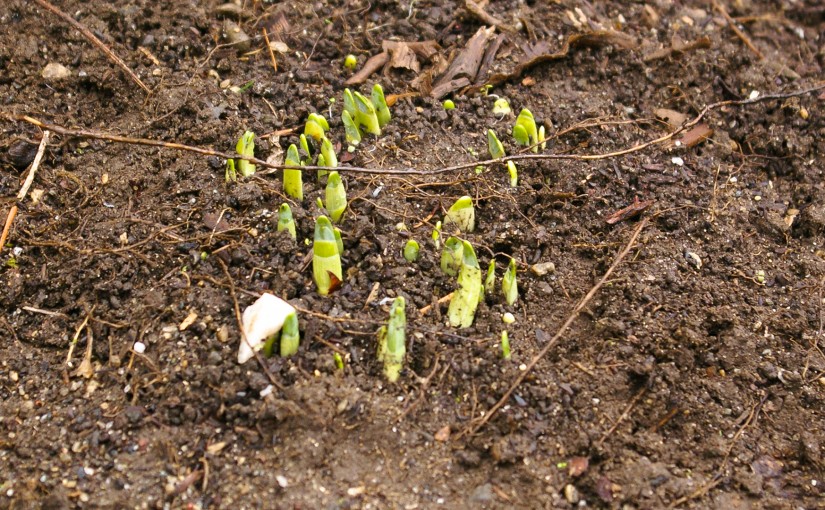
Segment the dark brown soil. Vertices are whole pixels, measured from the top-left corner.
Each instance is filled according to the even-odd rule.
[[[825,128],[820,91],[795,97],[713,109],[706,119],[714,135],[691,149],[660,143],[618,158],[521,162],[519,187],[511,189],[502,168],[424,175],[344,174],[351,204],[342,226],[345,247],[343,288],[328,298],[318,296],[304,261],[322,187],[307,175],[304,203],[293,203],[300,242],[275,233],[277,207],[284,201],[279,172],[266,172],[227,186],[223,161],[186,152],[55,135],[10,231],[0,271],[0,508],[667,508],[822,508],[825,480],[825,295]],[[241,24],[252,39],[247,54],[222,45],[218,1],[55,1],[109,45],[154,90],[149,96],[76,31],[32,1],[6,0],[0,6],[0,92],[1,110],[71,127],[230,151],[245,128],[258,134],[256,155],[263,159],[297,141],[295,135],[271,137],[273,131],[300,127],[310,111],[330,116],[335,142],[343,142],[340,110],[346,53],[356,54],[360,66],[388,40],[438,40],[441,60],[459,51],[482,24],[452,0],[247,3]],[[495,128],[510,153],[516,149],[508,132],[515,118],[492,115],[493,95],[508,98],[515,113],[527,106],[549,129],[548,153],[604,154],[654,139],[670,130],[653,112],[664,107],[694,118],[707,104],[759,94],[786,94],[818,85],[825,62],[825,11],[818,1],[722,1],[765,58],[760,60],[707,2],[506,2],[484,8],[522,31],[507,35],[493,64],[496,73],[512,69],[533,36],[556,51],[568,36],[596,29],[617,29],[639,42],[635,49],[578,47],[488,92],[451,95],[458,108],[447,112],[431,97],[403,97],[392,107],[394,118],[381,137],[366,139],[347,166],[434,169],[485,158],[487,128]],[[434,221],[462,194],[475,198],[479,228],[469,236],[484,268],[495,255],[500,276],[510,255],[520,263],[520,297],[512,308],[496,296],[481,304],[473,327],[459,331],[445,325],[446,303],[425,316],[417,311],[454,290],[429,239]],[[302,345],[296,357],[237,365],[239,334],[232,292],[242,310],[267,290],[301,308]],[[640,239],[584,312],[488,424],[472,435],[464,431],[499,399],[607,269],[639,223],[638,217],[608,225],[606,218],[637,200],[653,200]],[[15,201],[41,135],[31,123],[1,122],[0,222]],[[387,316],[386,299],[405,295],[409,329],[407,367],[396,385],[383,380],[374,333]],[[396,68],[372,75],[390,95],[413,92],[414,71]],[[260,32],[264,26],[288,45],[275,73]],[[513,360],[501,360],[498,340],[506,310],[518,319],[509,329]],[[422,258],[410,265],[399,254],[409,236],[420,241]],[[40,75],[48,63],[64,64],[70,76],[57,81]],[[92,377],[76,370],[92,338]],[[660,51],[707,36],[710,48]],[[556,270],[539,277],[529,267],[553,262]],[[345,355],[345,370],[335,369],[334,349]],[[138,340],[147,346],[144,355],[131,350]],[[270,392],[267,371],[282,388]]]

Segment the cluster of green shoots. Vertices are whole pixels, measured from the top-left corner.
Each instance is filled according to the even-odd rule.
[[[362,141],[363,131],[380,137],[382,127],[386,126],[392,118],[384,94],[383,89],[380,84],[375,84],[369,100],[358,91],[353,92],[348,89],[344,89],[342,120],[345,130],[345,136],[351,150]]]
[[[240,158],[227,160],[225,175],[226,182],[233,182],[237,180],[237,173],[243,177],[247,177],[255,173],[255,165],[246,159]],[[241,156],[245,158],[250,158],[254,157],[254,140],[255,136],[253,132],[246,130],[236,144],[236,152]]]
[[[523,146],[532,147],[532,152],[537,153],[540,147],[543,151],[546,147],[545,129],[544,126],[537,126],[533,115],[529,110],[525,108],[519,114],[513,127],[512,134],[517,144]],[[492,159],[498,159],[503,158],[506,154],[503,146],[496,134],[492,129],[488,129],[487,133],[488,149]],[[518,184],[518,173],[516,165],[513,161],[509,160],[506,163],[511,186],[515,188]]]

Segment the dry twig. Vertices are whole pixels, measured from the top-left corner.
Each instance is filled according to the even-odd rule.
[[[24,200],[33,181],[37,170],[40,164],[51,133],[47,130],[43,132],[38,151],[34,159],[28,175],[17,196],[17,202]],[[0,239],[0,254],[5,245],[12,224],[17,214],[18,207],[15,203],[11,208],[8,214]]]

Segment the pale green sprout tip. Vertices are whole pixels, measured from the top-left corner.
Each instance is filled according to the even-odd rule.
[[[358,145],[361,141],[362,135],[355,121],[349,111],[344,110],[342,114],[342,121],[344,125],[346,139],[349,145]]]
[[[373,87],[371,94],[371,100],[375,109],[380,128],[384,127],[391,121],[391,114],[385,98],[384,92],[382,86],[376,83]]]
[[[475,252],[471,244],[466,241],[462,241],[463,247],[463,259],[457,281],[460,288],[454,292],[448,310],[448,317],[450,325],[454,327],[463,328],[471,326],[482,294],[482,279],[481,272]]]
[[[511,353],[509,339],[507,331],[503,329],[501,336],[501,342],[500,342],[502,354],[503,359],[507,360],[511,360]]]
[[[288,231],[293,240],[297,240],[296,228],[291,209],[287,202],[279,206],[277,231],[280,232],[285,230]]]
[[[339,250],[333,227],[328,218],[324,216],[319,216],[316,221],[313,246],[313,277],[319,293],[324,296],[328,295],[333,284],[331,274],[339,281],[343,281],[343,276]]]
[[[511,324],[515,322],[515,317],[511,312],[507,312],[503,314],[502,318],[502,322],[505,324]]]
[[[519,114],[513,129],[513,135],[517,142],[522,145],[534,145],[533,152],[538,152],[539,136],[537,126],[533,115],[528,109],[524,108]]]
[[[418,242],[414,240],[410,239],[405,244],[403,251],[403,257],[409,262],[414,262],[418,259],[420,247]]]
[[[236,151],[239,155],[247,157],[254,157],[254,133],[246,130],[239,140],[236,145]],[[237,173],[243,177],[247,177],[255,173],[255,165],[244,159],[238,158],[236,164]]]
[[[301,165],[300,158],[297,147],[292,143],[288,148],[285,160],[286,167],[283,171],[283,180],[284,192],[289,196],[299,200],[303,200],[303,189]]]
[[[446,215],[443,223],[445,228],[452,224],[462,232],[473,232],[475,228],[475,212],[471,197],[464,196],[460,198],[451,206]]]
[[[493,108],[493,114],[499,116],[503,116],[511,114],[511,108],[509,103],[506,98],[498,98],[495,102]]]
[[[510,187],[518,187],[518,173],[516,165],[513,161],[507,161],[507,165],[508,173],[510,181]]]
[[[390,382],[396,382],[400,375],[406,352],[406,320],[405,309],[406,303],[404,297],[398,296],[394,300],[390,310],[390,317],[387,325],[380,328],[379,334],[378,358],[383,362],[385,375]]]
[[[492,129],[488,129],[487,133],[488,149],[490,154],[493,159],[497,159],[505,156],[505,151],[502,144],[498,138],[496,134]]]
[[[339,173],[334,171],[329,174],[325,191],[326,204],[326,208],[333,222],[338,223],[341,219],[347,207],[347,201],[346,192]]]
[[[344,105],[344,111],[350,114],[351,119],[355,119],[358,111],[356,106],[354,97],[350,89],[346,88],[343,93]]]
[[[367,132],[376,136],[380,136],[381,132],[381,126],[374,105],[363,95],[356,91],[353,95],[357,112],[354,118],[359,126],[363,126]]]
[[[513,305],[516,301],[518,297],[518,289],[516,275],[516,260],[511,258],[507,269],[502,279],[502,290],[504,294],[505,300],[508,305]]]
[[[546,150],[546,144],[545,127],[546,126],[542,125],[539,127],[538,134],[538,142],[540,143],[539,147],[542,151]]]
[[[337,370],[339,370],[343,371],[344,369],[344,362],[342,357],[338,352],[334,352],[333,355],[334,362]]]
[[[321,155],[323,156],[324,166],[333,167],[338,167],[338,162],[334,147],[329,139],[324,136],[321,141]]]
[[[234,159],[228,159],[227,162],[225,174],[225,180],[227,183],[231,182],[235,182],[237,179],[237,174],[235,166],[235,162]]]
[[[437,221],[436,225],[432,233],[432,239],[436,250],[440,249],[440,245],[442,225],[441,221]]]
[[[307,159],[301,161],[302,165],[311,160],[310,159],[312,153],[310,149],[308,140],[305,134],[301,134],[299,137],[299,141],[300,149],[307,155]]]
[[[317,197],[316,200],[316,205],[318,208],[318,209],[322,210],[324,209],[324,205],[323,200],[321,197]]]
[[[280,353],[281,357],[288,357],[297,353],[300,341],[299,327],[297,313],[293,312],[286,317],[281,333],[280,344]]]
[[[357,58],[352,54],[347,54],[344,60],[344,64],[343,64],[346,69],[353,70],[357,65]]]
[[[512,134],[514,138],[519,145],[529,145],[529,136],[526,130],[523,125],[518,124],[514,125]]]
[[[494,291],[495,287],[495,259],[493,258],[489,263],[487,272],[486,277],[484,283],[484,293],[487,295],[492,295]]]
[[[444,110],[452,110],[456,108],[455,103],[451,100],[448,99],[443,102],[443,106]]]
[[[316,162],[317,166],[327,166],[323,154],[319,154]],[[317,175],[319,182],[321,181],[323,177],[329,174],[329,170],[318,170]]]
[[[462,240],[455,237],[450,237],[445,242],[440,261],[440,266],[443,272],[450,276],[457,276],[463,261],[463,254],[464,246]]]
[[[320,140],[324,135],[324,131],[321,125],[313,120],[308,120],[305,125],[304,131],[304,135],[311,137],[316,140]]]
[[[321,115],[317,113],[310,113],[307,119],[315,122],[325,131],[323,132],[329,131],[330,127],[328,122],[326,118]]]
[[[333,227],[333,231],[335,239],[337,249],[339,254],[343,253],[344,248],[341,230],[337,227]]]

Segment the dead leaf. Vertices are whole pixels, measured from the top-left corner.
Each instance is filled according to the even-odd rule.
[[[679,141],[684,146],[688,148],[693,147],[706,140],[714,133],[713,129],[709,127],[709,125],[705,123],[700,123],[686,132]]]
[[[203,222],[206,227],[210,230],[217,232],[223,232],[232,228],[228,221],[221,215],[216,213],[205,213],[203,217]]]
[[[569,476],[573,477],[577,477],[582,475],[588,469],[589,465],[589,459],[586,457],[574,457],[569,460],[568,465],[568,472]]]
[[[342,280],[338,278],[335,274],[330,271],[327,271],[330,280],[329,293],[337,291],[342,285]]]
[[[465,7],[467,11],[474,15],[485,24],[494,26],[502,31],[513,32],[517,31],[513,27],[496,17],[486,12],[480,4],[475,2],[472,0],[465,0]]]
[[[435,440],[441,442],[445,442],[449,440],[451,433],[451,429],[449,425],[446,425],[440,429],[436,432],[434,436]]]
[[[488,45],[494,37],[495,27],[481,27],[453,60],[445,72],[435,81],[430,95],[435,98],[440,98],[449,93],[469,85],[476,78]]]
[[[346,81],[346,85],[355,85],[363,83],[375,72],[389,64],[390,68],[405,68],[411,70],[417,74],[420,72],[420,60],[430,61],[441,48],[435,40],[406,42],[384,40],[382,44],[382,52],[370,58],[361,69]]]
[[[637,196],[633,203],[626,207],[610,215],[605,221],[609,224],[613,224],[630,219],[637,216],[651,206],[654,202],[653,200],[639,201]]]
[[[656,117],[666,121],[671,128],[677,128],[683,125],[687,119],[687,115],[683,114],[680,112],[673,110],[664,108],[660,108],[653,111]]]

